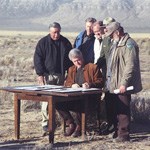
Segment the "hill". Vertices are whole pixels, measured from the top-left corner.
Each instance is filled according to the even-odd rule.
[[[121,22],[124,27],[130,32],[150,32],[150,20],[149,16],[150,12],[150,0],[41,0],[8,0],[4,0],[0,2],[0,21],[1,19],[0,25],[0,29],[11,30],[47,30],[49,23],[56,21],[62,24],[63,31],[81,31],[84,27],[84,20],[88,17],[94,17],[98,20],[102,20],[108,16],[114,17],[117,21]]]

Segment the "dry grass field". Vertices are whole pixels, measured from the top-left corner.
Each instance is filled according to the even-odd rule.
[[[36,75],[34,70],[33,59],[34,50],[37,43],[39,39],[49,33],[46,32],[34,32],[0,31],[0,50],[1,54],[0,61],[0,87],[8,86],[27,85],[31,85],[36,84]],[[0,149],[8,150],[6,149],[22,150],[27,149],[46,149],[46,150],[50,149],[47,137],[41,137],[41,133],[42,135],[40,120],[41,122],[41,116],[38,105],[26,112],[24,111],[21,112],[21,140],[14,140],[14,127],[13,122],[14,118],[13,113],[13,95],[4,91],[0,91]],[[129,149],[140,150],[146,150],[150,148],[150,131],[149,124],[137,122],[133,121],[131,125],[131,142],[117,144],[112,141],[111,136],[102,136],[95,134],[96,133],[91,131],[86,141],[82,141],[82,139],[78,138],[66,138],[61,135],[62,131],[61,126],[56,129],[56,133],[55,139],[56,143],[53,149],[79,150],[82,149],[89,150],[93,149],[100,150],[120,150],[124,149],[129,150]],[[147,115],[145,112],[149,109],[150,111],[150,59],[150,34],[131,34],[138,44],[140,48],[140,60],[143,89],[144,90],[137,95],[133,95],[135,99],[140,99],[136,104],[140,111],[140,114],[145,115],[150,118],[150,114]],[[72,42],[73,42],[77,34],[78,33],[61,33],[65,36]],[[139,104],[143,103],[140,101],[146,99],[147,104],[144,108]],[[140,116],[136,112],[136,115]],[[140,121],[140,118],[136,119]],[[136,107],[133,106],[131,109]],[[140,117],[143,118],[143,116]]]

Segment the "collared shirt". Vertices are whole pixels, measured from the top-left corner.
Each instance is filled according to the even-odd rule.
[[[76,82],[79,86],[83,86],[82,85],[84,82],[84,77],[83,72],[84,68],[82,67],[80,68],[78,68],[76,72],[75,80],[75,84]]]
[[[95,37],[94,48],[94,63],[96,64],[98,59],[99,59],[101,53],[102,45],[102,39],[99,39]]]

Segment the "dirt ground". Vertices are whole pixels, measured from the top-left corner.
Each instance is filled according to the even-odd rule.
[[[149,150],[150,148],[150,124],[143,124],[139,123],[131,122],[131,142],[117,143],[112,139],[112,135],[100,135],[96,132],[94,130],[87,133],[87,137],[84,141],[80,136],[79,138],[67,137],[67,138],[63,136],[63,131],[62,126],[56,128],[55,134],[54,145],[49,144],[47,136],[43,137],[42,136],[42,131],[40,121],[41,123],[41,115],[39,110],[34,110],[29,112],[25,112],[21,111],[20,138],[21,139],[17,140],[14,137],[14,114],[13,106],[12,102],[8,103],[4,102],[4,103],[0,105],[0,112],[1,116],[0,120],[0,150],[36,150],[40,149],[45,150],[51,149],[62,150],[78,150],[82,149],[87,150],[124,150],[122,149],[129,150]]]

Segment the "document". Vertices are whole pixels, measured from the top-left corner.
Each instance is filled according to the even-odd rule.
[[[35,91],[40,90],[55,89],[63,88],[65,86],[53,85],[41,85],[43,86],[35,85],[31,85],[27,86],[23,86],[13,87],[14,89],[23,90],[31,90]]]
[[[61,88],[59,89],[51,89],[45,90],[43,91],[57,92],[65,93],[72,92],[81,92],[92,91],[96,91],[97,90],[98,91],[102,89],[98,88],[91,88],[87,89],[83,88]]]
[[[127,87],[126,91],[130,91],[134,89],[134,87],[132,86],[128,86],[130,87]],[[121,90],[118,89],[114,90],[115,95],[116,94],[119,94],[121,92],[119,91]]]

